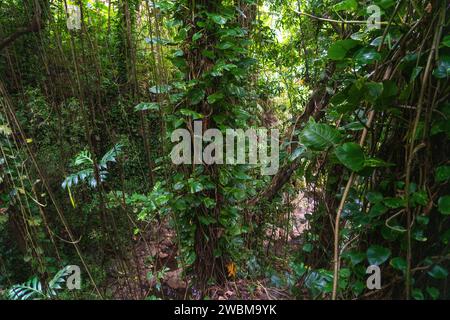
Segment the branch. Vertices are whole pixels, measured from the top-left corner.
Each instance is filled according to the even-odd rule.
[[[363,25],[367,24],[367,21],[355,20],[338,20],[320,17],[318,17],[308,13],[297,11],[293,11],[296,13],[300,15],[303,15],[319,21],[329,22],[331,23],[335,23],[342,24],[340,23],[347,24],[356,24]],[[388,22],[384,21],[380,22],[380,25],[388,25]]]
[[[20,37],[28,33],[35,32],[39,32],[42,28],[41,9],[38,3],[36,1],[36,10],[34,14],[31,22],[26,26],[18,28],[15,32],[5,38],[0,40],[0,51],[1,51],[10,45],[16,40]]]

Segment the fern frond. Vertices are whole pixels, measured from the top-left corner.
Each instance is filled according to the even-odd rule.
[[[53,297],[57,295],[57,290],[61,290],[63,286],[60,286],[66,282],[66,278],[70,275],[68,268],[68,266],[67,266],[62,269],[58,271],[58,272],[52,279],[49,283],[47,292],[48,296]]]
[[[72,187],[72,185],[76,185],[81,181],[88,180],[89,182],[92,178],[93,180],[94,173],[92,168],[82,170],[78,172],[71,174],[65,178],[62,184],[62,188],[64,189],[68,187]]]
[[[93,161],[92,156],[90,152],[86,150],[82,150],[75,158],[74,163],[75,166],[84,165],[92,165],[93,163]]]
[[[71,174],[65,178],[61,185],[63,189],[69,188],[77,184],[82,181],[86,181],[91,188],[97,188],[98,182],[94,175],[94,171],[92,167],[93,163],[92,157],[90,152],[85,150],[79,153],[76,157],[74,161],[74,166],[84,165],[88,164],[90,168],[79,171],[75,173]],[[118,143],[110,150],[103,156],[98,165],[99,173],[99,179],[102,183],[106,178],[108,173],[106,170],[109,162],[117,162],[117,157],[122,153],[122,149],[123,145]]]
[[[119,143],[107,152],[105,154],[102,158],[99,164],[101,170],[102,169],[106,169],[107,167],[107,163],[110,162],[117,162],[117,157],[122,153],[122,149],[123,145]]]
[[[42,289],[42,285],[40,281],[39,281],[37,277],[34,277],[22,284],[15,285],[9,289],[8,294],[9,298],[13,300],[26,300],[35,299],[46,298],[46,296]]]
[[[70,275],[70,273],[67,266],[62,269],[58,271],[48,284],[48,285],[45,291],[41,283],[37,277],[35,276],[29,280],[24,283],[15,285],[11,287],[8,291],[8,298],[12,300],[24,300],[49,299],[57,295],[57,291],[63,289],[62,284],[66,282],[66,278]]]

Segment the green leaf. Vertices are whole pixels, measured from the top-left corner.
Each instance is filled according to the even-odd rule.
[[[444,55],[446,56],[442,56],[438,62],[437,67],[433,72],[433,75],[437,78],[442,79],[447,78],[450,74],[450,55]]]
[[[369,212],[369,215],[372,217],[376,217],[382,215],[388,211],[388,207],[387,209],[382,203],[377,203],[372,206]]]
[[[432,278],[439,279],[445,279],[448,275],[448,271],[441,266],[439,265],[435,265],[431,270],[427,272]]]
[[[365,162],[364,166],[367,167],[373,168],[376,167],[388,167],[395,166],[395,164],[386,162],[383,160],[375,158],[369,158],[365,160]]]
[[[135,106],[135,111],[153,110],[159,110],[160,106],[159,104],[154,102],[148,103],[146,103],[142,102]]]
[[[435,178],[437,182],[443,182],[449,179],[450,179],[450,166],[441,166],[436,169]]]
[[[404,199],[402,198],[395,198],[389,197],[391,198],[385,198],[383,201],[384,204],[388,207],[392,209],[394,209],[407,206],[406,205],[406,203]]]
[[[365,100],[369,102],[374,102],[382,95],[384,88],[383,83],[373,82],[367,82],[365,85],[366,93]]]
[[[412,235],[413,239],[417,240],[415,241],[426,242],[428,240],[427,237],[424,236],[424,230],[420,229],[414,229]]]
[[[427,205],[428,201],[428,194],[424,191],[420,191],[418,192],[414,192],[411,197],[412,201],[416,204],[423,206]]]
[[[341,138],[340,132],[336,129],[326,124],[320,124],[312,122],[309,122],[302,132],[300,134],[300,141],[307,147],[316,150],[320,151],[325,149],[340,142]]]
[[[358,64],[363,66],[368,65],[380,60],[381,59],[381,55],[374,49],[370,48],[364,48],[360,50],[359,50],[355,56],[355,59]]]
[[[359,171],[364,168],[365,157],[364,153],[360,145],[352,142],[348,142],[336,148],[335,153],[340,162],[348,168],[353,171]]]
[[[203,118],[203,115],[200,114],[192,110],[188,109],[180,109],[180,112],[182,115],[191,117],[195,120]]]
[[[422,225],[428,225],[429,221],[429,217],[427,216],[422,215],[418,215],[416,218],[417,222]]]
[[[450,229],[446,230],[441,236],[441,238],[440,236],[442,242],[446,245],[450,243]]]
[[[440,293],[438,289],[434,287],[427,287],[426,290],[427,292],[433,300],[437,300],[439,297]]]
[[[390,257],[391,253],[390,249],[377,245],[373,245],[368,248],[367,253],[366,251],[368,260],[371,265],[379,265],[383,263]]]
[[[171,90],[171,86],[169,85],[158,85],[150,88],[149,91],[154,94],[162,94],[167,93]]]
[[[244,172],[242,171],[234,171],[234,172],[233,176],[237,179],[242,180],[249,180],[252,178]]]
[[[208,17],[214,22],[217,24],[222,25],[224,25],[227,21],[228,20],[224,17],[220,15],[211,13],[208,13]]]
[[[214,59],[215,55],[213,51],[209,50],[206,50],[206,49],[202,51],[202,55],[210,59]]]
[[[356,0],[345,0],[341,2],[336,4],[333,6],[334,10],[339,11],[356,11],[358,7],[358,4]]]
[[[217,45],[217,48],[221,50],[226,50],[232,48],[234,46],[233,43],[226,41],[228,42],[222,42]]]
[[[414,68],[411,74],[410,82],[412,82],[416,79],[423,69],[423,67],[419,66]]]
[[[209,95],[207,98],[208,103],[213,104],[218,101],[223,99],[224,98],[224,94],[221,92],[216,92],[216,93]]]
[[[445,215],[450,215],[450,195],[446,195],[439,198],[438,203],[438,209],[440,212],[441,213]]]
[[[368,192],[366,195],[367,200],[371,203],[375,203],[374,204],[381,202],[383,199],[383,195],[379,192]]]
[[[328,58],[332,60],[337,60],[335,61],[343,60],[346,56],[348,51],[357,46],[359,42],[351,39],[345,39],[347,40],[342,40],[338,41],[331,45],[328,51]]]
[[[366,284],[364,282],[360,281],[357,281],[352,285],[352,289],[356,296],[359,296],[364,290],[366,288]]]
[[[380,36],[376,38],[371,41],[370,45],[374,47],[379,47],[381,44],[384,37],[384,41],[383,44],[391,44],[392,42],[392,38],[393,36],[389,33],[385,36],[387,37]]]
[[[406,271],[407,264],[405,259],[401,257],[396,257],[392,259],[391,258],[390,264],[393,268],[402,271]]]
[[[389,101],[392,97],[396,97],[398,94],[398,87],[396,83],[392,80],[387,80],[383,81],[383,86],[382,95],[381,95],[383,99],[389,99]]]
[[[188,181],[190,188],[190,192],[192,193],[196,193],[202,191],[204,187],[201,182],[195,181],[191,178]]]
[[[203,99],[205,95],[205,91],[201,89],[195,88],[197,89],[193,89],[189,94],[190,100],[190,105],[195,105],[201,102]]]
[[[348,253],[345,255],[349,257],[352,264],[352,265],[356,265],[363,261],[364,260],[366,256],[365,253],[361,252],[353,251]]]
[[[198,31],[200,32],[196,32],[192,37],[192,41],[196,42],[194,41],[196,41],[202,37],[202,32]]]
[[[308,253],[312,252],[313,248],[313,245],[311,243],[307,243],[303,245],[303,251],[307,252]]]
[[[383,9],[387,9],[393,6],[396,2],[396,0],[375,0],[375,4]]]
[[[198,218],[201,224],[208,226],[209,225],[216,222],[215,218],[208,216],[198,216]]]
[[[203,198],[202,201],[205,205],[208,208],[212,208],[216,206],[216,201],[214,199],[207,197],[205,198]]]
[[[351,274],[351,272],[349,268],[342,268],[341,270],[340,268],[339,274],[340,272],[340,277],[345,278],[349,278]]]
[[[442,45],[447,46],[445,47],[450,47],[450,35],[446,35],[443,39],[442,41]]]
[[[290,156],[290,161],[293,161],[303,154],[305,151],[305,147],[303,146],[299,146],[301,147],[298,147],[294,150]]]
[[[174,57],[182,57],[184,54],[183,50],[179,49],[180,50],[176,50],[173,54]]]
[[[421,290],[422,289],[414,288],[411,293],[412,297],[416,300],[424,300],[424,296]]]
[[[173,185],[173,189],[176,191],[178,191],[182,189],[183,189],[185,184],[182,182],[180,181],[178,182]]]

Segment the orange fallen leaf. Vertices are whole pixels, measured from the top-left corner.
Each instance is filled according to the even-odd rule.
[[[237,269],[235,264],[233,263],[235,262],[231,262],[226,266],[227,268],[229,278],[230,277],[234,278],[236,275]]]

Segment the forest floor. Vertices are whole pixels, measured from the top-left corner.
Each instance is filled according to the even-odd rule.
[[[167,221],[163,221],[157,226],[152,226],[142,232],[146,237],[135,241],[130,259],[136,260],[140,276],[131,277],[117,272],[115,276],[110,278],[108,282],[108,290],[114,299],[141,299],[147,297],[166,299],[200,299],[201,295],[191,284],[190,277],[183,275],[183,268],[179,268],[177,260],[178,248],[176,242],[175,231],[171,229]],[[304,213],[311,212],[311,202],[301,193],[292,201],[293,209],[290,215],[291,224],[287,236],[284,229],[280,228],[269,229],[266,233],[267,238],[264,242],[264,250],[271,261],[277,258],[285,258],[287,254],[299,249],[301,235],[307,226]],[[218,300],[232,300],[236,299],[251,300],[269,300],[292,299],[291,294],[287,288],[281,288],[274,286],[269,278],[263,278],[256,279],[230,279],[222,286],[212,285],[206,289],[205,295],[211,299]],[[130,261],[130,265],[134,264]]]

